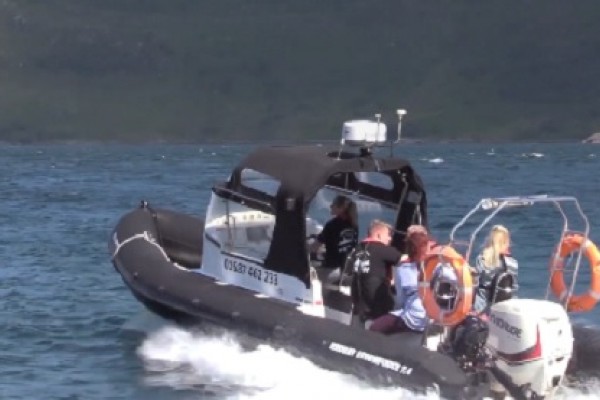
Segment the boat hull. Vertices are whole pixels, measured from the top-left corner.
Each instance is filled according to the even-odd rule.
[[[377,384],[396,385],[420,392],[436,386],[445,398],[466,398],[465,388],[473,389],[472,378],[463,372],[450,357],[425,349],[421,344],[421,336],[409,333],[386,336],[335,321],[304,314],[298,310],[298,305],[263,296],[246,289],[218,282],[202,273],[202,244],[204,223],[201,218],[167,210],[144,207],[132,211],[121,218],[111,236],[109,248],[114,266],[134,296],[154,314],[185,326],[207,323],[235,331],[269,344],[285,347],[290,353],[308,358],[322,367],[350,374]],[[571,372],[598,369],[596,359],[600,349],[591,356],[589,343],[600,344],[600,337],[597,330],[574,326],[576,362],[570,367]]]
[[[421,346],[421,335],[408,333],[386,336],[332,320],[305,314],[298,310],[298,305],[262,296],[246,289],[221,283],[201,273],[202,219],[166,210],[139,208],[125,215],[119,222],[110,239],[109,248],[114,266],[136,298],[155,314],[184,325],[206,322],[237,331],[273,345],[285,347],[287,351],[308,358],[322,367],[350,374],[378,384],[395,385],[417,391],[423,391],[435,387],[447,398],[459,398],[468,382],[468,376],[447,356],[429,351]]]

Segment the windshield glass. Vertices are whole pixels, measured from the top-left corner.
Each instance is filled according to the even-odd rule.
[[[378,202],[352,193],[342,192],[331,188],[325,187],[318,191],[315,197],[311,203],[307,215],[307,235],[318,234],[323,226],[329,219],[333,218],[330,207],[332,202],[337,195],[343,195],[355,202],[358,214],[359,230],[359,238],[364,238],[373,219],[380,219],[394,226],[397,210],[391,207],[385,206]]]
[[[244,186],[254,189],[258,190],[273,197],[275,196],[280,186],[280,182],[269,176],[251,169],[244,169],[241,173],[241,181]]]

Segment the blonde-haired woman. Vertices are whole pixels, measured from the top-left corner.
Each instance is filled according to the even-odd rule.
[[[508,229],[501,225],[495,225],[491,229],[483,250],[477,258],[475,270],[478,279],[476,279],[476,294],[473,308],[478,313],[485,313],[494,302],[499,301],[511,296],[512,292],[516,291],[518,287],[517,283],[518,261],[510,255],[510,233]],[[503,287],[504,292],[500,291]]]

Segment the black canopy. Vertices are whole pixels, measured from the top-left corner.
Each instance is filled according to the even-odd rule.
[[[304,146],[278,146],[258,148],[239,163],[234,169],[228,181],[214,187],[215,193],[233,200],[246,203],[250,206],[275,214],[276,220],[271,247],[264,262],[266,268],[296,276],[308,283],[309,268],[307,256],[305,219],[309,204],[320,189],[327,186],[345,190],[395,206],[400,210],[395,225],[398,231],[394,236],[393,243],[402,250],[404,236],[403,232],[414,220],[417,213],[423,224],[427,224],[425,191],[421,179],[407,160],[394,157],[382,157],[366,152],[352,153],[317,145]],[[242,178],[243,170],[253,170],[269,176],[281,183],[275,197],[243,185]],[[394,184],[392,188],[385,188],[361,181],[355,174],[360,172],[377,172],[388,176]]]

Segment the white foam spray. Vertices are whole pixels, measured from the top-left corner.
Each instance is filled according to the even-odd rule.
[[[266,400],[288,398],[310,399],[327,398],[341,398],[345,400],[412,399],[438,399],[435,395],[418,395],[403,388],[376,388],[361,381],[354,377],[320,368],[305,358],[296,357],[283,350],[260,344],[255,350],[245,351],[232,334],[212,335],[192,332],[173,327],[165,327],[149,335],[139,348],[138,353],[143,360],[147,373],[145,383],[154,386],[168,386],[177,389],[190,389],[196,387],[200,390],[216,391],[230,399]]]
[[[304,358],[294,356],[284,350],[265,345],[259,345],[251,350],[245,350],[235,335],[225,331],[206,333],[189,331],[175,326],[165,326],[149,334],[138,349],[138,354],[142,359],[146,370],[145,385],[171,387],[176,390],[197,390],[201,393],[211,393],[230,400],[279,400],[285,398],[309,399],[336,398],[347,400],[355,400],[439,399],[436,394],[420,395],[401,387],[377,388],[348,375],[323,369]],[[600,388],[600,382],[587,379],[574,387],[563,389],[556,399],[567,399],[590,400],[600,398],[597,394]]]

